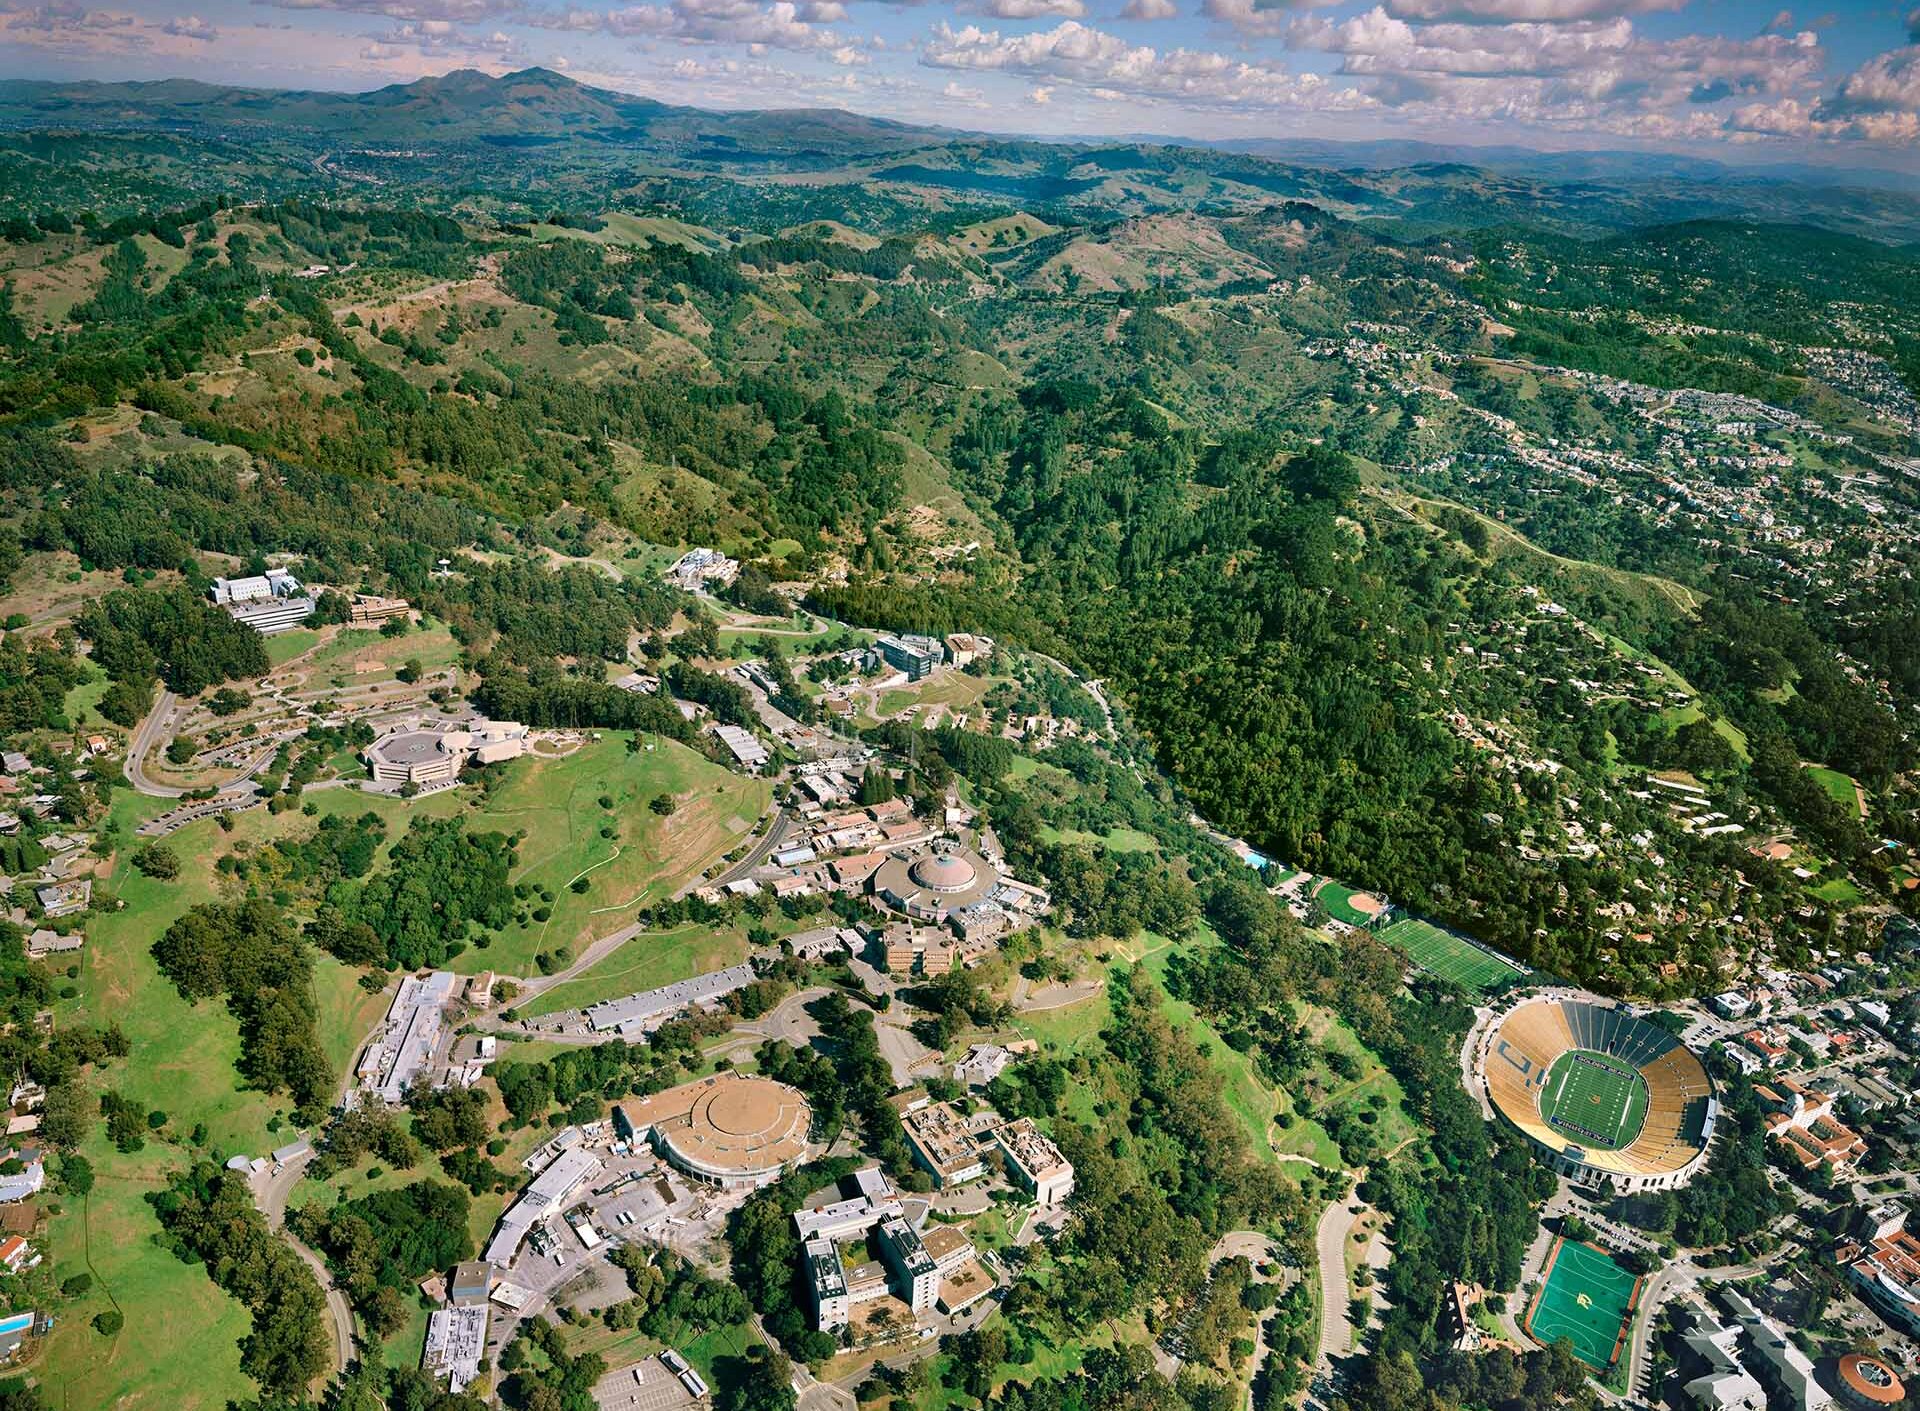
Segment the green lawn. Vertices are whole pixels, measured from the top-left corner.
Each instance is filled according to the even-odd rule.
[[[732,773],[673,740],[657,739],[654,751],[629,752],[626,735],[610,733],[561,760],[524,759],[511,764],[507,781],[495,790],[483,816],[488,826],[526,832],[514,881],[541,885],[555,893],[549,920],[503,929],[487,948],[471,948],[454,961],[455,970],[531,973],[536,953],[578,946],[628,924],[641,905],[669,897],[711,862],[739,845],[771,802],[771,783]],[[674,796],[676,810],[666,818],[652,812],[648,802],[663,793]],[[572,893],[569,884],[582,875],[591,879],[586,893]],[[600,828],[611,822],[618,829],[614,841],[601,837]],[[598,806],[602,794],[613,800],[611,810]]]
[[[1078,830],[1063,830],[1044,824],[1038,832],[1044,842],[1062,842],[1072,844],[1102,845],[1114,853],[1149,852],[1157,851],[1158,843],[1150,834],[1128,827],[1118,827],[1101,834]]]
[[[319,630],[297,627],[266,637],[265,644],[270,665],[277,668],[318,644],[322,639]]]
[[[667,931],[645,933],[626,942],[620,949],[579,976],[543,994],[519,1011],[529,1017],[583,1007],[605,1000],[655,988],[695,975],[737,964],[747,956],[748,946],[744,932],[737,929],[715,930],[707,926],[692,924]]]
[[[122,1155],[107,1144],[101,1127],[82,1150],[97,1172],[96,1186],[84,1201],[64,1200],[50,1224],[46,1242],[56,1280],[90,1269],[95,1285],[86,1299],[64,1307],[32,1371],[43,1380],[48,1406],[125,1408],[129,1411],[213,1411],[253,1395],[257,1388],[240,1372],[239,1344],[252,1325],[245,1308],[214,1285],[203,1265],[185,1263],[152,1241],[158,1227],[145,1196],[163,1187],[167,1172],[186,1163],[184,1152],[153,1141],[138,1155]],[[125,1315],[123,1330],[109,1339],[89,1326],[95,1314],[116,1305]]]
[[[1847,876],[1839,875],[1823,881],[1807,889],[1810,895],[1829,904],[1839,906],[1852,906],[1864,900],[1864,894]]]
[[[1835,801],[1851,812],[1857,813],[1859,801],[1855,781],[1848,775],[1823,766],[1810,766],[1807,771]]]
[[[152,1138],[139,1153],[122,1154],[106,1144],[99,1129],[84,1150],[96,1169],[96,1188],[85,1203],[67,1201],[52,1223],[48,1249],[63,1275],[91,1264],[98,1285],[111,1292],[127,1322],[115,1339],[101,1339],[86,1325],[106,1294],[63,1315],[41,1365],[60,1369],[53,1405],[131,1408],[220,1408],[254,1390],[239,1371],[238,1342],[250,1325],[245,1309],[217,1289],[203,1266],[183,1263],[152,1242],[159,1228],[144,1197],[192,1158],[188,1150],[168,1143],[204,1123],[215,1154],[261,1153],[287,1139],[288,1129],[268,1126],[290,1110],[288,1100],[241,1088],[233,1066],[240,1050],[237,1028],[221,1001],[187,1004],[152,962],[151,944],[175,917],[221,895],[214,861],[234,845],[305,833],[316,824],[296,811],[275,816],[263,810],[237,816],[232,835],[207,820],[169,839],[184,868],[173,884],[147,879],[123,861],[98,888],[126,905],[91,919],[75,997],[55,1002],[56,1024],[117,1022],[131,1045],[129,1057],[110,1063],[93,1081],[168,1115],[167,1136]],[[341,1072],[384,1004],[358,987],[354,972],[324,956],[316,958],[315,981],[323,1046]],[[327,790],[311,796],[320,813],[378,811],[393,824],[410,805],[349,790]],[[120,791],[115,796],[111,818],[126,835],[140,819],[165,810],[167,802]],[[447,793],[412,804],[442,813],[459,807],[458,793]]]

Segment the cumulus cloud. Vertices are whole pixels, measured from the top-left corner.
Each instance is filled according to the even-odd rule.
[[[1029,92],[1028,100],[1032,105],[1043,106],[1051,104],[1053,91],[1051,87],[1043,86],[1037,86]]]
[[[1811,118],[1818,123],[1848,123],[1911,116],[1920,111],[1920,45],[1910,45],[1877,55],[1843,79],[1833,95],[1817,104]]]
[[[1173,0],[1130,0],[1122,13],[1122,17],[1130,20],[1146,22],[1174,19],[1179,15],[1179,9]]]
[[[1082,0],[975,0],[965,8],[997,18],[1018,20],[1051,17],[1079,18],[1085,14],[1086,8]]]
[[[1443,22],[1412,23],[1380,6],[1342,20],[1298,16],[1287,30],[1292,44],[1340,55],[1340,73],[1368,81],[1373,95],[1387,105],[1444,117],[1583,127],[1629,135],[1650,135],[1666,120],[1685,132],[1713,125],[1710,115],[1672,116],[1737,98],[1749,100],[1786,96],[1815,82],[1824,56],[1812,32],[1738,39],[1703,33],[1656,41],[1638,33],[1628,18],[1494,24]]]
[[[208,21],[196,15],[185,15],[169,19],[163,27],[164,32],[173,36],[203,42],[210,42],[218,37],[218,29]]]
[[[520,9],[520,0],[254,0],[255,4],[279,9],[307,11],[328,11],[379,16],[400,21],[457,21],[474,22],[506,16]]]
[[[562,12],[528,13],[522,21],[538,27],[584,33],[604,33],[618,37],[676,39],[692,43],[727,44],[795,50],[836,50],[848,42],[832,31],[818,26],[810,16],[845,14],[837,0],[799,5],[790,0],[779,0],[763,6],[750,0],[670,0],[663,4],[640,4],[604,11],[576,7]]]
[[[1398,17],[1414,20],[1508,23],[1515,22],[1562,23],[1612,19],[1630,15],[1679,11],[1687,0],[1389,0],[1388,8]]]
[[[1135,46],[1112,34],[1069,20],[1049,31],[1009,36],[970,25],[957,30],[940,21],[922,51],[921,62],[930,67],[978,72],[999,72],[1040,81],[1044,85],[1060,83],[1127,94],[1136,100],[1176,102],[1190,107],[1328,109],[1366,107],[1370,100],[1356,90],[1332,85],[1316,74],[1294,75],[1276,62],[1240,60],[1217,53],[1176,49],[1162,53],[1149,46]]]

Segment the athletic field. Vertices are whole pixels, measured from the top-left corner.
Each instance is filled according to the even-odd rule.
[[[1406,918],[1391,923],[1377,933],[1382,940],[1403,950],[1421,968],[1477,994],[1491,994],[1503,989],[1519,978],[1522,972],[1511,963],[1463,939],[1422,920]]]
[[[1644,1078],[1625,1061],[1591,1050],[1571,1049],[1559,1055],[1549,1070],[1539,1098],[1541,1115],[1548,1125],[1584,1147],[1612,1152],[1628,1146],[1638,1136],[1648,1108],[1648,1089]]]
[[[1547,1257],[1544,1282],[1527,1313],[1526,1331],[1543,1346],[1565,1338],[1578,1359],[1602,1374],[1615,1365],[1624,1347],[1642,1282],[1598,1248],[1557,1238]]]

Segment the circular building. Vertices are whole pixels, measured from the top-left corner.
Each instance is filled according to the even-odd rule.
[[[651,1095],[631,1107],[630,1119],[636,1135],[646,1135],[661,1156],[683,1172],[726,1189],[763,1186],[806,1158],[812,1119],[808,1101],[796,1088],[764,1078],[726,1071]]]
[[[874,873],[872,884],[874,892],[885,904],[918,920],[941,924],[954,912],[988,897],[1000,885],[1001,877],[994,865],[971,848],[951,847],[905,856],[889,857]]]
[[[1712,1083],[1696,1055],[1666,1031],[1617,1006],[1595,999],[1542,996],[1522,1001],[1496,1023],[1479,1058],[1479,1075],[1492,1108],[1530,1139],[1548,1163],[1571,1179],[1593,1186],[1609,1180],[1617,1191],[1630,1192],[1670,1189],[1684,1185],[1705,1163],[1718,1113]]]
[[[1879,1358],[1859,1353],[1849,1353],[1840,1358],[1837,1367],[1837,1376],[1842,1403],[1862,1411],[1876,1411],[1881,1408],[1897,1405],[1905,1398],[1906,1392],[1902,1382],[1891,1365]]]

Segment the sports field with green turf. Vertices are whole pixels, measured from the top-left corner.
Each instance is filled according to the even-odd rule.
[[[1578,1359],[1598,1372],[1606,1372],[1620,1357],[1640,1290],[1640,1280],[1596,1247],[1558,1239],[1548,1255],[1545,1280],[1527,1314],[1526,1331],[1543,1345],[1566,1339]]]
[[[1549,1126],[1591,1149],[1611,1151],[1626,1147],[1638,1136],[1647,1111],[1649,1096],[1645,1079],[1626,1062],[1598,1052],[1574,1049],[1564,1052],[1554,1061],[1540,1095],[1540,1113]]]
[[[1413,918],[1404,918],[1393,922],[1377,933],[1382,940],[1406,952],[1416,965],[1442,978],[1478,994],[1490,994],[1505,988],[1519,978],[1522,972],[1513,964],[1465,940],[1427,922]]]

